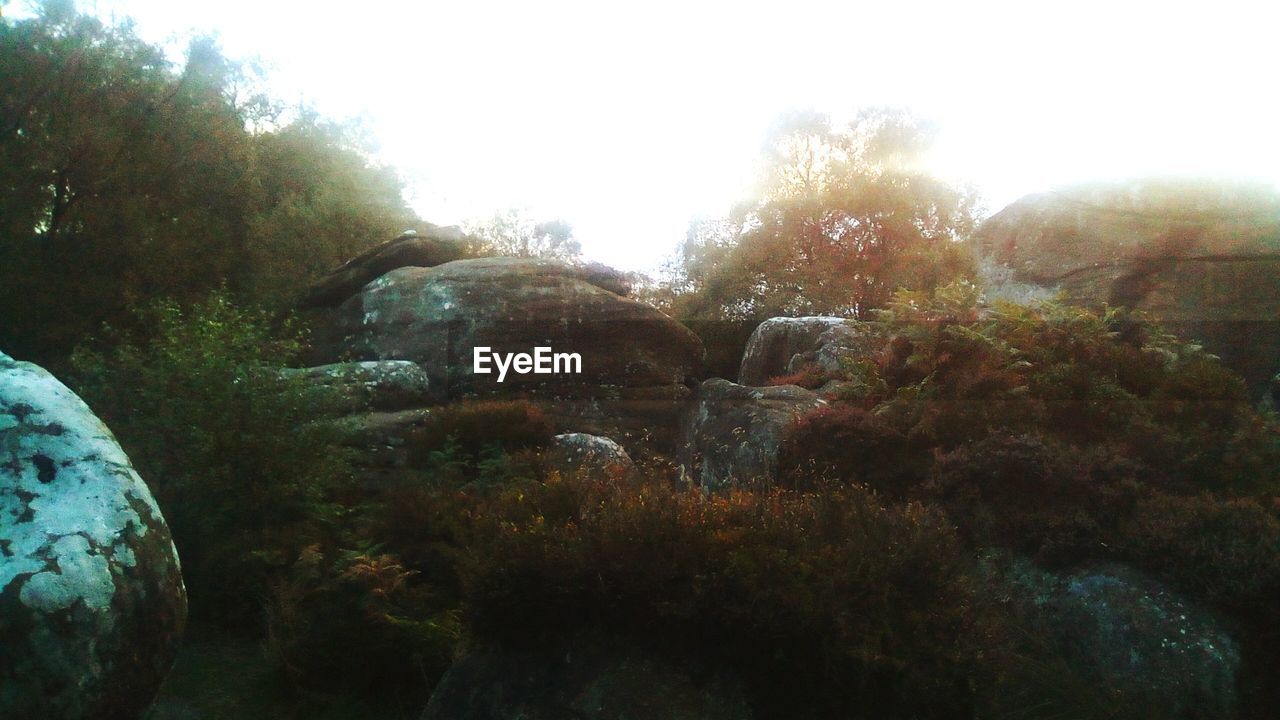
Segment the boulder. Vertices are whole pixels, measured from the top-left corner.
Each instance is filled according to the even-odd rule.
[[[611,650],[599,645],[579,642],[564,646],[521,651],[477,649],[462,658],[440,679],[421,720],[749,720],[753,715],[739,681],[722,673],[694,669],[635,649]]]
[[[548,469],[556,471],[564,475],[583,473],[595,476],[608,477],[629,473],[635,469],[634,463],[628,454],[619,444],[608,438],[584,433],[564,433],[556,436],[547,456]]]
[[[1210,719],[1235,717],[1236,676],[1241,660],[1236,642],[1213,617],[1159,582],[1121,564],[1102,564],[1062,574],[1049,573],[1022,559],[986,558],[980,571],[983,589],[1011,609],[1021,626],[1020,633],[1035,640],[1031,646],[1016,651],[1017,672],[1025,672],[1034,679],[1037,668],[1052,668],[1052,674],[1030,682],[1049,684],[1048,688],[1029,688],[1023,678],[1011,678],[1014,687],[996,690],[1013,695],[1001,699],[1018,708],[1024,701],[1018,693],[1072,693],[1086,687],[1091,698],[1121,718],[1131,716]],[[1087,706],[1090,700],[1063,696],[1052,701],[1064,706],[1043,708],[1051,716],[1069,715],[1076,704]]]
[[[839,374],[844,360],[869,354],[875,351],[873,335],[866,324],[838,317],[822,316],[780,317],[768,319],[759,325],[748,340],[739,372],[738,382],[743,385],[765,386],[771,378],[794,374],[812,366],[832,377]]]
[[[336,307],[356,293],[369,282],[396,268],[413,266],[420,267],[431,267],[470,256],[473,252],[470,244],[459,228],[429,225],[425,233],[410,232],[375,246],[345,263],[312,285],[304,294],[298,305],[303,309]]]
[[[722,379],[710,379],[700,386],[691,408],[682,424],[682,453],[679,459],[687,475],[707,490],[719,490],[730,486],[745,487],[770,487],[777,481],[778,454],[785,430],[797,417],[827,404],[816,393],[796,386],[785,385],[755,388],[738,385]]]
[[[406,267],[394,270],[373,281],[337,309],[335,341],[320,352],[333,362],[346,356],[358,360],[398,359],[416,361],[427,373],[435,394],[445,399],[537,389],[547,395],[562,387],[607,385],[627,388],[683,384],[699,367],[704,353],[700,341],[691,331],[648,305],[618,295],[602,270],[572,266],[558,261],[527,258],[481,258],[450,262],[431,268]],[[532,353],[535,347],[548,347],[553,353],[579,354],[581,372],[521,375],[511,370],[500,383],[496,370],[488,375],[473,373],[473,348],[487,347],[492,354]]]
[[[982,223],[973,237],[980,255],[994,268],[1011,270],[1011,281],[1061,292],[1068,302],[1093,307],[1105,304],[1141,309],[1180,335],[1197,340],[1243,376],[1258,394],[1278,369],[1274,359],[1280,356],[1280,227],[1280,196],[1273,189],[1255,186],[1142,182],[1133,184],[1088,186],[1022,198]]]
[[[400,360],[387,360],[329,364],[307,368],[282,370],[280,375],[290,379],[299,379],[308,385],[323,391],[334,400],[334,410],[338,412],[373,411],[395,411],[424,406],[431,402],[430,385],[427,375],[416,363]]]
[[[137,718],[151,702],[172,661],[186,620],[186,597],[175,547],[157,503],[110,432],[79,397],[42,368],[0,355],[0,718]]]

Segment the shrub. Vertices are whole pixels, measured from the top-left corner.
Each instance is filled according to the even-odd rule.
[[[695,490],[640,483],[551,478],[545,485],[522,486],[504,493],[476,516],[476,537],[463,578],[470,623],[479,638],[510,643],[534,642],[590,628],[695,654],[738,671],[753,689],[763,717],[827,717],[841,713],[876,717],[944,714],[965,706],[968,656],[964,639],[968,595],[953,535],[940,516],[916,504],[885,509],[866,491],[847,487],[814,494],[739,491],[708,497]]]
[[[853,405],[838,403],[816,409],[798,418],[785,432],[779,452],[779,480],[784,487],[810,488],[822,485],[824,480],[839,480],[843,482],[861,484],[899,499],[924,479],[931,462],[930,451],[874,413]]]
[[[785,385],[793,385],[808,389],[817,389],[830,379],[819,366],[810,363],[794,373],[769,378],[765,384],[772,386]]]
[[[267,314],[239,307],[223,292],[217,292],[187,309],[170,302],[159,302],[140,313],[155,329],[149,340],[139,343],[124,337],[108,355],[80,348],[73,359],[80,376],[79,391],[113,429],[156,496],[172,530],[196,616],[215,615],[231,622],[256,621],[269,572],[286,567],[302,548],[330,533],[342,510],[333,499],[350,475],[344,453],[336,446],[331,429],[313,418],[324,415],[328,400],[300,379],[285,379],[277,372],[300,350],[302,335],[289,322],[276,329]]]
[[[523,400],[490,400],[486,401],[466,401],[436,409],[426,426],[415,432],[410,439],[413,463],[438,469],[450,464],[473,475],[483,461],[502,462],[501,456],[525,449],[548,447],[555,435],[554,425],[538,406]]]
[[[267,608],[268,649],[297,689],[312,697],[351,693],[362,695],[400,695],[403,704],[420,707],[450,662],[460,632],[456,613],[441,605],[393,556],[347,551],[327,558],[316,545],[305,549],[287,575],[273,584]]]

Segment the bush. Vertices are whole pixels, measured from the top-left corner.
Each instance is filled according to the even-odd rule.
[[[939,515],[914,504],[885,509],[863,490],[842,487],[818,494],[733,492],[713,497],[660,485],[553,478],[545,484],[513,488],[476,514],[476,535],[463,580],[471,626],[481,639],[532,644],[593,627],[641,643],[678,649],[736,669],[756,692],[756,704],[764,717],[823,717],[851,713],[877,717],[946,715],[965,705],[968,655],[964,639],[968,595],[953,534]]]
[[[113,429],[156,496],[174,535],[195,616],[215,615],[231,622],[257,621],[269,573],[287,566],[304,547],[326,536],[343,510],[334,500],[350,476],[344,453],[336,446],[331,429],[313,418],[324,415],[328,400],[300,379],[285,379],[278,373],[300,350],[302,337],[290,323],[275,329],[268,315],[236,306],[225,292],[217,292],[188,309],[171,302],[159,302],[141,313],[155,331],[143,344],[124,337],[108,355],[80,348],[73,359],[80,376],[79,391]]]
[[[925,479],[931,460],[929,449],[916,442],[882,418],[855,405],[837,403],[819,408],[800,417],[785,431],[779,454],[779,477],[781,486],[793,488],[809,488],[821,486],[826,479],[864,485],[899,499]]]
[[[267,609],[268,647],[295,687],[307,695],[322,697],[348,693],[402,697],[402,705],[422,707],[435,683],[449,665],[460,632],[455,611],[442,609],[425,587],[413,582],[416,573],[401,566],[393,556],[348,551],[326,558],[316,545],[305,549],[287,576],[274,583]]]
[[[411,458],[415,464],[439,469],[450,464],[474,474],[484,461],[501,461],[501,456],[523,450],[550,446],[554,438],[554,424],[536,405],[524,400],[491,400],[487,401],[465,401],[434,410],[426,426],[415,432],[410,438]]]

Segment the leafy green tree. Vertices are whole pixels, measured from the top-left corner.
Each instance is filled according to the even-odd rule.
[[[493,256],[536,257],[574,261],[581,255],[581,246],[574,237],[571,225],[563,219],[535,221],[519,210],[509,209],[498,213],[486,220],[469,224],[466,230],[480,242],[480,254]]]
[[[309,280],[363,249],[416,224],[395,175],[373,163],[349,127],[324,123],[305,111],[289,123],[280,122],[280,110],[257,92],[245,67],[224,57],[214,42],[204,37],[191,42],[183,67],[173,68],[160,49],[139,39],[128,24],[109,26],[60,0],[46,0],[29,20],[0,19],[0,346],[19,356],[53,364],[102,323],[131,324],[130,305],[168,298],[191,303],[224,283],[236,296],[256,302],[280,305]]]
[[[238,620],[257,616],[269,576],[291,564],[303,548],[328,537],[325,527],[341,513],[332,493],[343,488],[351,473],[332,427],[316,419],[329,416],[339,398],[278,371],[297,356],[304,337],[290,322],[280,329],[267,313],[238,306],[225,291],[218,290],[190,307],[162,300],[141,311],[147,339],[119,338],[105,354],[81,346],[73,358],[79,392],[113,429],[155,494],[172,530],[196,614]]]
[[[931,127],[908,114],[887,109],[862,111],[847,128],[833,128],[827,116],[803,112],[782,118],[771,131],[763,156],[763,168],[756,193],[726,217],[699,220],[692,225],[668,286],[670,309],[679,316],[706,319],[757,320],[774,315],[835,314],[859,317],[884,304],[896,288],[930,289],[971,273],[970,261],[958,242],[971,231],[976,221],[976,199],[971,192],[951,186],[925,173],[918,165],[933,136]]]

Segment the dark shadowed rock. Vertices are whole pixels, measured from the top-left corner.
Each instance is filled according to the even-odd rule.
[[[822,316],[780,317],[768,319],[759,325],[748,340],[739,372],[738,383],[750,386],[764,386],[773,378],[793,374],[809,366],[815,366],[826,373],[834,375],[840,372],[842,359],[866,355],[874,350],[870,331],[863,323],[838,317]]]
[[[555,436],[553,444],[547,454],[548,469],[567,475],[579,473],[602,477],[609,477],[629,473],[635,469],[634,463],[628,454],[620,445],[609,438],[583,433],[563,433]]]
[[[647,305],[618,295],[600,284],[603,272],[554,261],[525,258],[483,258],[457,261],[430,268],[400,268],[372,282],[338,308],[333,342],[320,352],[332,361],[345,356],[359,360],[398,359],[416,361],[426,372],[437,395],[451,399],[473,394],[505,394],[535,388],[552,394],[558,386],[590,384],[630,388],[684,383],[700,366],[703,352],[699,339],[686,328]],[[535,347],[547,347],[556,353],[579,353],[581,373],[509,375],[499,384],[497,372],[487,375],[473,374],[473,348],[488,347],[492,353],[531,353]]]
[[[149,704],[171,664],[186,617],[186,598],[175,548],[158,506],[108,429],[75,394],[43,369],[0,354],[0,718],[91,718],[97,720],[136,719]]]
[[[458,661],[442,678],[421,720],[747,720],[753,716],[739,682],[723,673],[701,672],[634,649],[609,651],[593,644],[579,642],[572,645],[521,652],[486,649],[474,651]]]
[[[785,430],[796,418],[826,404],[814,392],[790,385],[755,388],[734,384],[721,378],[703,382],[682,425],[681,463],[694,482],[712,491],[731,486],[771,486],[777,480],[779,447]]]
[[[1197,339],[1244,377],[1257,392],[1277,370],[1273,360],[1280,355],[1280,196],[1273,189],[1250,186],[1145,182],[1125,185],[1101,185],[1023,197],[983,223],[975,234],[977,249],[997,266],[1011,268],[1014,281],[1062,291],[1069,302],[1090,306],[1107,304],[1141,309],[1182,335]]]
[[[474,252],[463,233],[456,227],[429,226],[425,233],[405,234],[376,246],[350,260],[311,286],[298,304],[303,308],[335,307],[356,293],[369,282],[392,270],[403,267],[431,267],[470,256]]]
[[[1055,574],[1040,570],[1026,560],[987,559],[983,564],[983,588],[1013,609],[1025,632],[1037,644],[1018,659],[1020,670],[1032,672],[1040,665],[1054,670],[1044,681],[1068,687],[1084,687],[1120,717],[1136,716],[1174,718],[1223,719],[1235,717],[1236,677],[1241,660],[1234,639],[1210,615],[1162,584],[1127,567],[1114,564],[1101,565],[1066,574]],[[1045,707],[1046,714],[1062,717],[1063,708]],[[1070,705],[1071,697],[1058,701]]]

